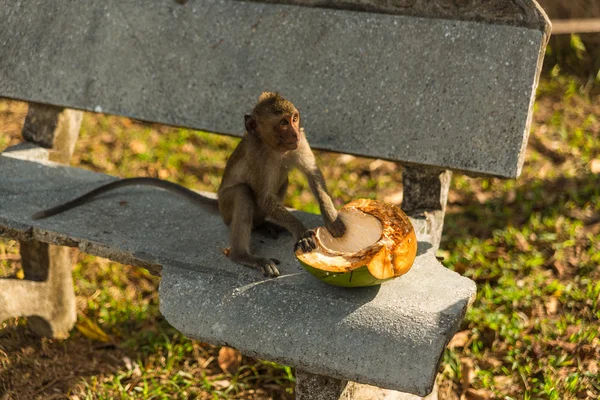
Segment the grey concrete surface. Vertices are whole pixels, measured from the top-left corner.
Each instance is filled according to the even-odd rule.
[[[428,236],[430,242],[435,249],[439,248],[442,236],[445,213],[448,194],[451,182],[452,172],[448,170],[431,169],[406,166],[402,172],[403,198],[401,207],[406,214],[412,218],[416,233],[422,237]]]
[[[0,278],[0,321],[17,317],[26,317],[29,328],[38,335],[50,338],[67,338],[77,319],[76,304],[72,275],[72,249],[32,240],[20,243],[21,264],[25,279]],[[50,154],[49,149],[38,147],[34,142],[25,142],[7,149],[3,154],[12,158],[31,161],[48,161]],[[54,136],[73,137],[78,133],[79,127],[62,123],[61,127],[54,126],[53,130],[47,128],[48,119],[63,121],[75,112],[68,112],[64,114],[37,118],[38,125],[46,134],[52,144]],[[69,160],[74,142],[64,141],[54,149],[58,160]],[[35,118],[30,111],[25,122],[34,132]],[[60,110],[57,114],[63,114]]]
[[[45,163],[36,163],[0,156],[0,235],[78,247],[82,251],[130,264],[148,267],[157,272],[162,268],[160,291],[161,310],[169,322],[187,336],[215,344],[227,344],[249,355],[276,361],[318,374],[423,395],[430,393],[444,347],[454,334],[475,291],[475,283],[446,269],[437,262],[430,243],[419,242],[419,254],[412,269],[402,277],[379,287],[350,290],[326,285],[303,270],[292,253],[292,239],[289,233],[276,240],[254,234],[253,247],[256,253],[281,259],[281,276],[276,279],[265,279],[254,270],[234,264],[222,252],[228,245],[228,231],[218,216],[209,214],[174,195],[152,188],[130,188],[109,194],[92,203],[44,220],[32,221],[30,215],[39,210],[65,201],[113,178],[83,170]],[[309,226],[321,225],[320,216],[296,213]]]
[[[547,34],[539,29],[495,24],[277,4],[223,0],[193,0],[183,6],[172,0],[132,0],[87,2],[28,0],[0,0],[0,96],[53,104],[236,135],[243,134],[243,117],[263,90],[278,90],[299,106],[310,143],[317,148],[484,174],[513,177],[519,174],[528,133],[533,98]]]

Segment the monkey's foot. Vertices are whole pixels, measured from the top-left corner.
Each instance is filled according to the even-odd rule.
[[[267,277],[279,277],[280,273],[276,265],[281,264],[279,260],[272,258],[258,258],[254,266],[260,271]]]
[[[254,268],[258,270],[268,277],[276,277],[280,275],[280,273],[276,265],[280,264],[280,260],[273,258],[268,258],[258,257],[252,254],[247,253],[237,254],[230,252],[228,256],[233,261],[239,264]]]
[[[306,230],[308,231],[304,232],[294,247],[294,251],[300,249],[304,252],[310,252],[316,249],[315,236],[315,232],[311,230]]]

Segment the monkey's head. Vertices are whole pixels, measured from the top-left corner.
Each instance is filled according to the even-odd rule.
[[[259,138],[267,145],[273,149],[280,152],[285,152],[297,149],[301,138],[300,129],[300,116],[298,111],[292,103],[277,93],[271,92],[264,92],[260,96],[256,105],[251,115],[245,115],[245,125],[247,133]]]

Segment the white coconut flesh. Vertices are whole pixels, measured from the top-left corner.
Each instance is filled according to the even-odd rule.
[[[325,227],[320,227],[316,232],[317,238],[324,250],[333,253],[354,253],[371,246],[375,244],[380,240],[382,233],[382,224],[378,219],[371,215],[363,212],[357,209],[343,209],[339,211],[339,216],[346,226],[346,232],[342,237],[334,238]]]

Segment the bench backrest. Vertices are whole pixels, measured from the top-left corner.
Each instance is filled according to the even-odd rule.
[[[183,6],[172,0],[137,0],[101,1],[33,0],[17,2],[0,0],[0,96],[117,115],[239,136],[243,133],[243,118],[263,90],[279,91],[299,107],[311,145],[316,148],[495,176],[514,177],[519,174],[528,133],[535,88],[549,28],[547,19],[533,0],[470,2],[457,2],[448,0],[400,2],[295,0],[265,3],[227,0],[191,0]]]

